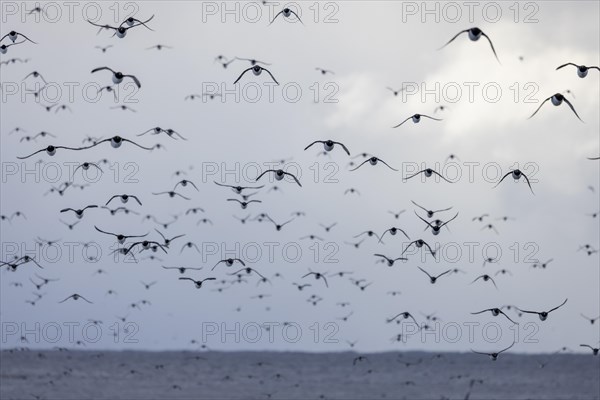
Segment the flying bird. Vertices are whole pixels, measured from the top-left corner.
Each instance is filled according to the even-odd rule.
[[[264,175],[268,173],[274,173],[275,179],[279,181],[281,181],[285,176],[289,176],[293,178],[296,183],[301,187],[302,187],[302,185],[296,176],[292,174],[281,169],[273,170],[275,169],[270,169],[261,173],[255,180],[256,182]]]
[[[572,66],[576,67],[577,71],[577,75],[581,78],[585,78],[587,76],[590,69],[595,69],[600,71],[600,68],[597,66],[592,66],[588,67],[584,65],[578,65],[574,63],[570,63],[563,64],[556,68],[556,70],[558,70],[567,66]]]
[[[510,171],[502,177],[500,181],[494,186],[494,188],[498,186],[507,176],[512,175],[512,178],[516,181],[520,180],[521,177],[524,177],[533,195],[534,193],[529,178],[521,171],[519,169],[515,169],[515,170]]]
[[[87,209],[95,208],[99,208],[98,207],[97,205],[89,205],[81,209],[65,208],[59,211],[62,213],[70,211],[74,212],[76,217],[80,220],[83,216],[84,211]]]
[[[418,267],[419,269],[429,277],[430,281],[431,284],[435,284],[438,278],[439,278],[444,275],[449,273],[453,271],[451,269],[447,270],[436,276],[433,276],[431,275],[421,267]]]
[[[420,122],[422,117],[424,117],[437,121],[442,121],[442,119],[438,119],[427,115],[421,114],[413,114],[415,115],[409,117],[397,125],[396,125],[391,128],[397,128],[399,127],[409,120],[412,120],[416,124]]]
[[[498,316],[501,314],[505,316],[508,320],[514,324],[518,324],[509,317],[499,308],[490,308],[477,312],[473,312],[470,314],[475,315],[476,315],[484,313],[490,311],[493,316]]]
[[[458,33],[443,46],[440,49],[440,50],[445,47],[452,42],[459,36],[464,33],[468,33],[469,39],[472,41],[478,41],[483,35],[488,41],[496,59],[500,63],[499,59],[496,52],[492,42],[490,38],[480,29],[476,27],[471,27],[473,28],[466,29]]]
[[[553,95],[544,100],[531,116],[527,119],[530,119],[535,115],[537,114],[544,104],[550,100],[553,105],[556,106],[560,106],[563,102],[564,101],[570,108],[576,116],[582,123],[583,121],[579,116],[574,107],[569,100],[565,98],[562,94],[558,93],[557,93]]]
[[[282,15],[284,18],[289,19],[291,15],[293,15],[297,18],[299,22],[303,23],[299,16],[291,9],[286,7],[282,9],[279,13],[277,13],[269,25],[270,25],[277,19],[279,15]]]
[[[472,352],[478,354],[487,355],[493,360],[491,361],[496,361],[499,355],[500,354],[508,350],[514,346],[516,342],[513,342],[510,346],[500,351],[491,353],[480,352],[474,351],[476,350],[471,350]]]
[[[195,280],[191,278],[187,277],[180,277],[179,280],[187,280],[192,281],[195,285],[196,289],[200,289],[205,281],[208,281],[214,280],[218,279],[214,277],[207,278],[200,280]]]
[[[13,30],[3,36],[0,40],[1,41],[8,37],[13,43],[16,43],[16,40],[20,37],[24,38],[25,40],[35,44],[37,44],[37,43],[33,41],[23,34]]]
[[[116,199],[120,199],[123,204],[125,204],[131,199],[135,200],[141,207],[142,204],[138,197],[133,195],[126,194],[122,194],[120,195],[115,195],[110,198],[106,203],[105,206],[107,206],[112,200]]]
[[[522,313],[538,314],[539,317],[541,321],[545,321],[548,317],[550,313],[558,309],[564,305],[567,301],[569,299],[565,299],[565,301],[558,306],[553,308],[548,311],[543,311],[541,312],[524,310],[520,308],[519,307],[519,311],[524,312]]]
[[[397,169],[393,168],[380,158],[374,156],[364,161],[356,167],[352,169],[350,169],[350,171],[354,171],[358,169],[363,165],[368,162],[373,166],[377,165],[379,161],[380,162],[382,163],[390,169],[394,171],[398,171]]]
[[[70,299],[76,300],[81,299],[82,299],[88,303],[93,304],[93,303],[84,297],[76,293],[69,296],[63,300],[58,303],[62,303]]]
[[[258,65],[251,66],[253,67],[248,68],[241,73],[239,77],[235,80],[234,85],[249,71],[252,71],[255,76],[259,76],[264,71],[266,71],[274,82],[278,85],[279,85],[279,83],[275,78],[271,72],[267,69]]]
[[[313,142],[304,148],[305,151],[312,146],[318,143],[319,143],[323,144],[325,151],[328,152],[332,151],[335,145],[338,145],[342,147],[346,153],[350,156],[350,153],[348,149],[343,143],[330,140],[324,140],[326,141],[319,140]]]
[[[426,178],[428,178],[435,174],[436,175],[440,177],[444,180],[449,183],[454,183],[447,179],[442,175],[436,171],[430,168],[427,168],[423,170],[416,173],[405,178],[404,179],[405,181],[410,179],[418,175],[423,173],[424,174]]]

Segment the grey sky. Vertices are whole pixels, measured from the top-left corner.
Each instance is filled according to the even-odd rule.
[[[492,350],[510,344],[512,332],[506,319],[468,313],[506,304],[542,311],[570,300],[542,323],[534,314],[521,317],[517,352],[543,352],[599,341],[598,324],[591,326],[579,313],[594,317],[600,313],[598,254],[588,256],[576,249],[585,242],[599,248],[598,220],[585,214],[598,212],[598,162],[585,159],[598,156],[600,75],[593,69],[585,79],[578,79],[574,66],[555,71],[564,62],[599,65],[599,2],[543,2],[527,9],[521,4],[517,23],[512,2],[497,2],[503,14],[496,24],[483,19],[480,5],[469,22],[468,8],[459,2],[464,17],[455,23],[403,13],[409,5],[398,2],[341,2],[321,3],[317,23],[309,2],[301,3],[303,25],[279,18],[269,27],[268,8],[257,23],[205,14],[216,3],[140,2],[136,17],[143,20],[155,15],[149,26],[132,28],[123,40],[84,22],[78,7],[72,22],[65,15],[55,23],[3,13],[2,35],[13,29],[38,42],[11,47],[0,59],[30,58],[29,63],[2,65],[0,71],[3,88],[1,134],[2,183],[1,214],[22,210],[28,217],[2,223],[2,259],[7,261],[12,244],[33,247],[36,236],[65,242],[94,241],[103,246],[103,257],[95,264],[83,260],[78,250],[73,261],[66,254],[57,262],[42,261],[44,271],[30,264],[1,273],[2,323],[87,322],[88,318],[103,320],[104,340],[87,347],[156,349],[191,348],[190,339],[201,340],[203,323],[295,322],[304,330],[300,343],[288,343],[277,329],[274,343],[209,339],[209,348],[325,351],[347,349],[346,340],[357,340],[360,351],[407,349],[468,351],[472,347]],[[220,293],[210,290],[222,286],[208,281],[200,291],[159,266],[204,266],[184,276],[225,278],[235,267],[210,270],[221,255],[200,255],[192,249],[179,250],[186,241],[232,249],[236,244],[250,253],[255,242],[264,253],[250,265],[272,280],[273,285],[256,286],[255,276]],[[187,235],[173,243],[163,262],[114,263],[108,253],[113,241],[92,227],[131,234],[151,232],[148,238],[158,240],[152,221],[140,222],[146,213],[166,222],[175,214],[182,215],[165,233]],[[19,174],[39,159],[59,164],[103,159],[118,163],[119,178],[106,166],[102,179],[83,190],[69,188],[62,197],[49,193],[52,167],[41,167],[40,180]],[[468,343],[466,326],[458,343],[413,337],[405,345],[389,342],[402,328],[384,321],[405,309],[426,323],[421,313],[436,312],[442,324],[478,322],[474,343]],[[298,171],[302,189],[290,181],[276,182],[284,193],[268,192],[274,179],[255,197],[264,201],[245,210],[225,199],[236,197],[230,190],[213,185],[213,180],[252,185],[257,172],[254,166],[292,157],[289,172]],[[383,231],[393,225],[405,229],[413,240],[421,237],[444,248],[437,260],[418,252],[391,268],[375,262],[374,252],[398,257],[408,242],[398,235],[386,237],[384,246],[369,237],[358,250],[344,243],[365,230]],[[47,112],[30,96],[7,95],[7,88],[22,88],[22,78],[35,69],[66,90],[65,82],[78,83],[71,102],[65,91],[56,103],[69,105],[73,111]],[[85,101],[81,88],[88,84],[110,85],[109,72],[89,73],[101,65],[138,76],[143,86],[126,104],[138,112],[115,110],[112,95],[104,93],[98,102]],[[237,102],[233,94],[210,101],[183,101],[188,94],[200,93],[211,83],[233,92],[233,82],[250,63],[236,60],[225,69],[213,60],[219,54],[263,60],[281,85],[268,86],[268,75],[247,73],[237,86],[248,93]],[[144,206],[126,205],[142,215],[112,216],[105,210],[90,210],[71,232],[57,220],[74,221],[74,215],[58,213],[61,208],[103,203],[120,192],[138,195]],[[79,147],[85,135],[108,137],[117,134],[148,147],[160,142],[168,149],[148,152],[125,144],[117,151],[106,143],[88,151],[43,153],[23,162],[15,159],[51,144]],[[316,156],[322,145],[303,151],[311,141],[330,138],[347,144],[353,156],[364,151],[379,157],[402,172],[394,172],[379,164],[348,172],[349,157],[338,147],[327,156]],[[414,214],[412,200],[430,209],[454,208],[438,215],[443,220],[460,215],[435,237]],[[138,344],[111,344],[114,315],[126,315],[139,326]],[[323,272],[353,271],[352,276],[374,283],[363,291],[344,278],[328,278],[330,288],[311,278],[300,279],[310,269]],[[307,213],[277,232],[271,223],[241,223],[232,217],[266,212],[277,221],[286,221],[298,209]],[[171,189],[178,179],[171,175],[180,168],[201,189],[178,188],[190,201],[150,194]],[[546,104],[532,120],[527,119],[545,98],[568,89],[575,95],[566,94],[585,123],[580,123],[567,106]],[[463,34],[443,49],[436,51],[459,31],[478,25],[491,38],[502,64],[498,63],[484,37],[473,43]],[[35,273],[60,280],[43,288],[44,298],[34,307],[25,303],[34,287],[27,279]],[[455,184],[401,178],[426,166],[445,171]],[[316,264],[310,241],[297,240],[312,233],[339,247],[331,264],[322,243]],[[494,189],[495,182],[517,164],[534,181],[534,196],[525,183],[508,178]],[[485,343],[480,327],[494,321],[504,328],[499,344]],[[386,88],[404,85],[437,91],[440,96],[415,94],[395,97]],[[165,135],[134,137],[156,125],[178,131],[189,141],[175,141]],[[439,103],[449,108],[434,115],[444,121],[408,122],[395,130],[390,128],[416,113],[432,115]],[[19,143],[22,133],[8,134],[17,125],[33,134],[45,130],[59,137]],[[480,274],[493,274],[504,267],[514,274],[494,277],[499,289],[484,283],[468,284]],[[468,272],[443,277],[433,286],[417,266],[436,274],[455,267]],[[500,263],[483,267],[482,247],[500,247]],[[324,343],[325,323],[337,323],[339,344]],[[302,248],[300,261],[287,263],[281,248]],[[523,343],[528,321],[537,323],[536,343]],[[499,235],[471,218],[487,212]],[[56,303],[76,291],[94,302]],[[530,268],[529,252],[541,262],[553,259],[546,269]],[[283,88],[303,91],[297,103],[284,98]],[[128,303],[148,298],[153,305],[128,311]],[[448,154],[458,155],[457,168],[442,169]],[[106,3],[100,23],[116,24]],[[202,206],[207,213],[186,217],[185,209]],[[3,346],[19,346],[18,333],[1,342]],[[310,327],[318,321],[321,337],[316,344]],[[324,299],[316,307],[305,300],[313,293]],[[323,23],[323,17],[332,11],[338,23]],[[147,292],[138,281],[159,281]],[[271,260],[267,254],[270,242],[279,243]],[[253,104],[250,97],[258,86],[263,95]],[[328,234],[318,224],[339,223]],[[452,244],[463,254],[451,263]],[[210,218],[215,226],[195,224],[202,217]],[[125,181],[125,174],[135,170],[136,183]],[[406,209],[397,221],[387,211]],[[502,90],[497,102],[488,101],[495,89]],[[314,67],[333,70],[335,75],[321,75]],[[157,43],[173,49],[144,50]],[[358,196],[343,193],[352,186],[362,193]],[[51,347],[56,345],[43,340],[30,346]],[[291,283],[312,283],[300,292]],[[113,44],[104,54],[93,46]],[[61,167],[62,182],[68,179],[68,167]],[[104,296],[108,288],[119,292],[118,297]],[[537,22],[522,22],[532,11]],[[272,296],[264,299],[250,299],[261,292]],[[458,86],[462,92],[455,103],[451,101]],[[403,292],[398,297],[385,294],[393,289]],[[495,221],[506,214],[516,221]],[[350,301],[350,307],[335,306],[339,301]],[[91,275],[100,267],[109,275]],[[15,281],[24,283],[21,289],[9,285]],[[347,323],[339,320],[353,310]],[[337,102],[324,102],[329,93]],[[78,171],[75,183],[85,182]],[[285,279],[270,278],[279,271]],[[476,246],[470,260],[468,246]]]

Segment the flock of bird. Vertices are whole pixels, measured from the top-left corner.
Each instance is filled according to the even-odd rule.
[[[279,167],[262,171],[250,184],[215,181],[208,186],[202,186],[191,176],[192,172],[179,170],[173,172],[174,182],[164,184],[161,189],[150,193],[129,192],[113,194],[89,203],[65,204],[64,208],[55,211],[57,219],[70,231],[76,230],[80,236],[115,241],[114,254],[175,273],[164,278],[180,281],[181,289],[220,292],[227,290],[235,297],[235,286],[253,283],[257,287],[277,285],[286,285],[300,292],[314,291],[305,301],[315,306],[325,299],[327,290],[339,280],[345,280],[362,292],[374,283],[353,270],[328,271],[308,269],[296,274],[289,282],[279,270],[270,276],[259,266],[250,266],[241,256],[215,259],[213,265],[188,267],[170,264],[164,261],[173,253],[201,252],[201,243],[186,239],[187,234],[170,235],[165,232],[184,218],[203,215],[196,225],[214,223],[201,206],[185,207],[170,221],[164,222],[144,208],[144,200],[151,196],[164,196],[166,201],[190,202],[194,194],[206,190],[222,191],[225,196],[221,208],[232,202],[232,209],[253,210],[251,214],[232,217],[243,225],[269,223],[278,232],[310,214],[310,210],[290,212],[289,218],[278,220],[261,206],[262,198],[272,191],[281,191],[290,187],[302,191],[303,185],[299,177],[287,171],[284,159]],[[414,208],[409,217],[422,224],[423,232],[411,232],[399,223],[406,210],[384,211],[389,217],[391,227],[376,230],[369,228],[361,232],[344,232],[346,247],[359,249],[366,240],[381,249],[373,253],[373,260],[390,268],[400,265],[408,269],[412,256],[422,251],[422,256],[437,258],[440,254],[432,241],[423,237],[425,231],[434,236],[446,234],[462,215],[450,206],[435,210],[412,201]],[[34,299],[24,300],[33,306],[47,302],[55,305],[70,302],[94,304],[100,300],[88,295],[84,284],[70,292],[48,294],[40,292],[60,280],[60,271],[31,256],[25,254],[1,261],[0,265],[30,282],[12,281],[11,285],[18,289],[30,284],[35,288]],[[18,160],[29,160],[35,156],[43,157],[37,162],[43,163],[54,157],[66,157],[74,151],[93,154],[93,149],[108,142],[115,151],[125,144],[143,152],[163,148],[163,144],[146,145],[119,135],[104,138],[86,136],[80,144],[53,144],[57,136],[44,131],[30,136],[24,128],[17,127],[8,133],[20,135],[19,142],[44,142],[43,146],[29,150],[18,148]],[[317,137],[309,139],[303,151],[319,149],[320,153],[348,159],[349,173],[365,168],[382,165],[392,171],[400,171],[391,163],[369,153],[355,153],[351,143]],[[527,314],[536,315],[542,323],[552,315],[562,313],[569,299],[559,298],[556,304],[548,304],[542,309],[530,309],[531,305],[500,304],[481,309],[465,310],[466,314],[499,316],[513,324]],[[277,85],[276,75],[266,68],[270,64],[253,59],[218,55],[214,60],[227,69],[234,62],[247,64],[230,78],[235,85],[243,79],[260,79],[263,72]],[[110,163],[108,159],[80,163],[73,171],[71,179],[50,187],[44,195],[56,194],[67,199],[75,189],[86,189],[90,184],[76,184],[78,174],[92,169],[101,174]],[[134,73],[118,71],[108,66],[100,66],[91,70],[91,74],[104,82],[101,91],[114,92],[117,86],[130,81],[139,89],[143,85]],[[129,17],[116,26],[88,21],[91,27],[98,27],[98,34],[107,31],[120,40],[125,40],[130,30],[152,30],[153,15],[148,18]],[[419,322],[417,310],[396,310],[384,323],[413,323],[421,330],[431,330],[431,324],[441,320],[438,316],[422,314],[424,319]],[[16,51],[13,46],[42,46],[43,38],[31,38],[21,32],[11,31],[1,37],[0,54]],[[102,217],[102,224],[87,223],[88,214],[144,216],[138,226],[132,221],[125,233],[112,230],[110,219]],[[498,276],[512,276],[510,269],[502,268],[494,272],[477,273],[470,276],[467,285],[488,285],[493,290],[500,290]],[[418,266],[410,266],[421,271],[423,278],[433,285],[457,275],[472,273],[459,268],[450,268],[437,272]],[[514,217],[485,214],[471,217],[473,223],[482,223],[481,230],[489,230],[499,234],[496,221],[507,223],[514,221]],[[188,141],[188,137],[170,128],[154,127],[136,135],[141,138],[161,136],[177,141]],[[495,58],[500,59],[490,37],[476,26],[459,32],[442,47],[448,46],[465,33],[472,42],[484,37],[488,41]],[[518,168],[504,172],[493,188],[510,180],[525,182],[534,196],[534,186],[528,176]],[[566,103],[578,119],[582,120],[571,102],[562,93],[556,93],[543,101],[530,117],[534,117],[549,100],[554,107]],[[326,242],[326,237],[338,224],[320,224],[321,234],[312,233],[299,238],[300,242]],[[2,212],[0,219],[4,229],[28,219],[24,211]],[[454,183],[430,167],[401,178],[406,181],[420,176]],[[443,119],[423,114],[413,114],[392,127],[399,128],[408,122],[439,122]],[[574,67],[579,78],[586,78],[589,71],[600,68],[568,62],[555,69]],[[485,355],[495,360],[518,343],[491,351],[472,349],[473,353]],[[301,18],[292,10],[284,7],[271,22]],[[153,303],[145,299],[122,305],[131,313]],[[46,81],[41,73],[33,70],[22,79],[37,79],[43,84],[35,95],[40,95],[45,88]],[[35,244],[42,247],[59,245],[60,241],[36,237]],[[599,251],[592,244],[582,244],[579,249],[590,257]],[[2,61],[2,65],[27,64],[31,59],[12,58]],[[187,95],[184,100],[220,96],[213,92]],[[139,282],[146,291],[160,286],[160,281],[143,281]],[[598,345],[594,343],[576,343],[598,356]],[[44,107],[49,111],[69,110],[68,105],[55,104]],[[402,248],[385,246],[386,241],[390,241],[399,236]],[[551,260],[531,264],[532,268],[546,269]],[[352,359],[352,365],[359,365],[368,358],[362,354]],[[335,319],[344,322],[354,315],[354,310]],[[344,195],[361,195],[356,188],[345,189]],[[351,303],[340,299],[335,304],[341,308],[349,307]],[[272,295],[260,292],[251,297],[262,300]],[[168,45],[158,44],[147,49],[173,49]],[[315,67],[319,74],[335,74],[331,70]],[[154,229],[148,229],[140,224],[146,221],[155,223]],[[405,339],[398,333],[390,341],[399,343]],[[593,325],[600,317],[582,316]],[[483,266],[494,264],[497,260],[491,258],[483,260]],[[395,97],[404,90],[387,88]],[[105,54],[112,46],[95,46]],[[446,107],[439,105],[433,113],[443,112]],[[388,291],[389,296],[399,296],[401,291]],[[106,287],[106,295],[116,295],[114,290]],[[597,81],[600,77],[591,75],[588,79]],[[458,158],[452,153],[446,161]],[[97,269],[96,274],[107,273],[102,269]],[[28,338],[22,337],[21,342],[26,344]],[[355,343],[348,340],[352,349]],[[118,317],[124,322],[128,317]]]

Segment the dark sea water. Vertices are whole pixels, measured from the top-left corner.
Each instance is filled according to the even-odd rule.
[[[470,354],[446,353],[442,356],[420,352],[365,354],[366,359],[352,363],[359,354],[348,352],[343,353],[211,352],[160,352],[32,351],[2,351],[0,362],[0,399],[95,399],[99,398],[142,399],[280,399],[466,399],[600,399],[600,357],[589,355],[534,355],[502,354],[495,363],[487,357]]]

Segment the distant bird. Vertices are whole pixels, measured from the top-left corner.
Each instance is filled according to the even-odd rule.
[[[102,53],[106,53],[106,51],[110,48],[114,46],[112,45],[109,45],[105,46],[95,46],[95,48],[100,49]]]
[[[500,354],[508,350],[514,346],[516,342],[513,342],[510,346],[500,351],[491,353],[479,352],[473,350],[471,351],[477,354],[488,355],[493,360],[491,361],[496,361],[499,355]]]
[[[499,59],[496,53],[495,49],[491,40],[482,30],[476,27],[471,27],[473,28],[466,29],[458,33],[443,46],[439,49],[441,49],[445,47],[452,42],[459,36],[464,33],[468,33],[469,39],[472,41],[478,41],[481,37],[481,36],[485,37],[488,41],[490,45],[496,59],[500,63]]]
[[[105,139],[95,142],[91,145],[81,149],[87,149],[95,147],[103,143],[109,142],[113,148],[120,148],[123,143],[130,143],[142,149],[150,151],[155,148],[150,148],[142,146],[131,140],[122,137],[117,135],[110,138]]]
[[[383,232],[381,236],[379,242],[381,243],[383,238],[385,235],[385,234],[389,232],[392,236],[396,235],[396,233],[401,232],[406,238],[410,240],[410,238],[406,232],[403,229],[395,227],[392,227]]]
[[[489,230],[493,230],[496,234],[500,234],[499,233],[493,224],[487,224],[483,226],[481,230],[487,229]]]
[[[432,218],[433,217],[435,213],[447,211],[451,210],[453,207],[437,210],[429,210],[420,205],[415,202],[411,200],[412,203],[416,206],[420,208],[426,212],[428,218]]]
[[[20,157],[17,156],[17,159],[26,159],[32,157],[32,156],[45,151],[49,156],[54,156],[56,152],[56,150],[61,149],[77,151],[80,150],[84,150],[92,147],[88,146],[89,147],[72,148],[74,147],[58,146],[50,145],[45,148],[38,150],[31,154],[26,156]]]
[[[110,68],[105,66],[106,67],[99,67],[92,70],[91,73],[93,73],[105,70],[112,72],[112,80],[114,84],[120,84],[124,79],[125,78],[129,78],[135,83],[138,88],[141,88],[141,84],[137,77],[133,75],[128,75],[121,72],[115,71],[114,70]]]
[[[333,146],[338,145],[342,147],[346,153],[350,156],[350,153],[348,149],[343,143],[330,140],[324,140],[326,141],[319,140],[315,141],[304,148],[305,151],[312,146],[318,143],[324,144],[323,145],[326,152],[330,152],[335,147]]]
[[[75,221],[75,222],[70,224],[60,219],[58,220],[69,228],[69,230],[73,230],[73,229],[80,221]]]
[[[329,225],[325,225],[320,223],[319,226],[320,226],[325,229],[326,232],[329,232],[333,227],[337,226],[337,222],[335,222]]]
[[[310,272],[302,276],[302,278],[308,277],[308,276],[312,275],[314,276],[316,280],[322,279],[327,287],[328,287],[328,283],[326,278],[324,274],[318,272],[314,272],[309,270]]]
[[[16,44],[16,40],[17,40],[19,36],[32,43],[37,44],[37,43],[33,41],[23,34],[13,30],[3,36],[0,40],[1,41],[8,37],[12,42]]]
[[[99,207],[96,205],[89,205],[81,209],[66,208],[59,211],[62,213],[70,211],[74,212],[76,217],[80,220],[83,216],[83,214],[86,209],[97,208]]]
[[[303,24],[303,23],[299,16],[291,9],[286,7],[287,8],[283,8],[280,12],[276,14],[272,21],[271,21],[269,25],[270,25],[277,19],[279,15],[283,15],[284,18],[290,18],[291,15],[294,15],[297,19],[297,20]]]
[[[521,177],[524,177],[533,195],[534,193],[529,178],[521,171],[519,169],[515,169],[515,170],[510,171],[502,177],[500,181],[494,186],[494,188],[498,186],[507,176],[512,175],[512,178],[516,181],[520,180]]]
[[[550,313],[558,309],[564,305],[567,301],[569,299],[565,299],[565,301],[558,306],[553,308],[548,311],[543,311],[541,312],[524,310],[520,308],[519,307],[519,311],[524,312],[522,313],[538,314],[539,317],[541,321],[545,321],[548,317]]]
[[[239,203],[242,209],[246,209],[249,204],[254,203],[262,203],[262,201],[258,200],[252,200],[245,202],[247,201],[241,201],[238,199],[227,199],[227,201],[234,201]]]
[[[594,356],[597,356],[599,354],[600,350],[600,348],[595,348],[589,345],[585,344],[580,344],[580,347],[586,347],[592,350]]]
[[[545,269],[549,263],[550,263],[554,260],[552,259],[553,258],[549,259],[545,262],[537,264],[539,263],[536,263],[532,264],[531,268],[541,267],[539,268]]]
[[[87,302],[91,304],[93,304],[92,302],[88,300],[84,297],[76,293],[69,296],[63,300],[58,303],[62,303],[70,299],[77,300],[81,298],[82,299]]]
[[[132,17],[127,18],[126,20],[121,23],[118,27],[114,27],[109,25],[103,25],[92,22],[89,20],[86,21],[92,25],[100,28],[98,32],[99,34],[103,29],[109,30],[113,30],[115,31],[113,35],[121,39],[125,37],[129,29],[134,28],[138,26],[143,26],[152,31],[152,29],[145,24],[149,22],[154,18],[153,14],[148,20],[142,21]],[[122,26],[126,24],[128,26]]]
[[[254,181],[258,181],[261,177],[267,173],[274,173],[275,179],[279,181],[281,181],[285,176],[289,176],[292,177],[299,186],[302,187],[301,183],[300,182],[296,176],[281,169],[273,170],[275,169],[270,169],[261,173]]]
[[[382,254],[374,254],[374,256],[379,257],[383,259],[382,261],[385,261],[389,267],[392,267],[396,261],[402,260],[403,261],[408,261],[408,259],[403,257],[391,258],[388,257]]]
[[[152,49],[156,49],[160,51],[160,50],[165,49],[172,49],[173,47],[165,45],[159,44],[146,48],[148,50]]]
[[[565,98],[562,94],[558,93],[557,93],[553,95],[544,100],[531,116],[528,118],[531,119],[534,115],[538,114],[537,113],[546,102],[550,100],[553,105],[556,106],[560,106],[563,102],[564,101],[570,108],[576,116],[582,123],[583,121],[579,116],[576,111],[574,107],[569,100]]]
[[[295,219],[291,219],[283,223],[279,224],[275,222],[272,218],[267,215],[266,217],[269,221],[273,223],[277,231],[280,231],[283,227],[284,226],[293,221]]]
[[[558,70],[564,67],[569,66],[573,66],[577,68],[577,74],[580,78],[584,78],[587,76],[590,69],[595,69],[600,71],[600,68],[597,66],[592,66],[588,67],[584,65],[579,65],[572,63],[568,62],[570,63],[563,64],[556,68],[556,70]]]
[[[438,278],[439,278],[444,275],[449,273],[453,271],[450,269],[436,276],[433,276],[431,275],[421,267],[417,267],[430,278],[430,282],[431,284],[435,284]]]
[[[454,183],[447,179],[442,175],[434,170],[430,168],[427,168],[407,177],[403,180],[408,180],[422,173],[428,178],[432,176],[434,174],[440,177],[444,180],[449,183]]]
[[[267,69],[258,65],[255,65],[243,71],[237,79],[235,80],[234,85],[249,71],[252,71],[255,76],[259,76],[264,71],[266,71],[274,82],[278,85],[279,85],[279,83],[275,78],[271,72]]]
[[[413,245],[414,245],[418,248],[420,248],[423,246],[425,246],[429,251],[431,255],[435,257],[435,251],[433,250],[432,249],[429,244],[427,244],[424,240],[420,239],[418,239],[408,244],[408,245],[404,250],[402,253],[403,254]]]
[[[354,367],[357,363],[365,361],[368,361],[368,358],[364,356],[358,356],[353,359],[353,365]]]
[[[350,169],[350,171],[354,171],[358,169],[363,165],[368,162],[372,165],[374,166],[378,164],[378,161],[382,163],[390,169],[394,171],[399,171],[389,165],[384,161],[381,159],[377,157],[374,156],[364,161],[356,167],[352,169]]]
[[[397,128],[399,127],[409,120],[412,120],[416,124],[420,122],[422,117],[424,117],[437,121],[442,121],[442,119],[438,119],[427,115],[421,114],[414,114],[403,121],[397,125],[396,125],[391,128]]]
[[[388,86],[388,87],[385,88],[389,90],[393,93],[394,96],[399,96],[397,95],[401,93],[405,90],[404,89],[403,87],[397,90],[394,89]]]
[[[252,67],[258,64],[268,65],[272,65],[269,63],[267,63],[259,60],[246,58],[241,58],[236,56],[233,60],[248,61]]]
[[[163,192],[154,192],[151,194],[156,195],[161,195],[166,194],[171,198],[175,198],[173,197],[178,196],[186,200],[191,200],[191,199],[185,196],[184,196],[177,192],[173,191],[165,191]]]
[[[501,314],[505,316],[508,320],[514,324],[518,324],[510,318],[499,308],[489,308],[491,309],[487,309],[477,312],[472,312],[471,314],[473,315],[482,314],[482,313],[490,311],[493,316],[497,316]]]
[[[293,285],[297,287],[299,291],[302,291],[304,288],[312,286],[311,284],[303,284],[301,285],[297,283],[293,283]]]
[[[142,204],[138,197],[133,195],[125,194],[121,194],[123,195],[115,195],[113,196],[107,201],[105,205],[107,206],[112,200],[119,198],[123,204],[125,204],[131,199],[135,200],[141,207]]]
[[[6,45],[8,44],[4,44],[0,45],[0,54],[6,54],[8,50],[8,48],[12,46],[21,44],[25,42],[25,40],[22,41],[13,43]]]
[[[238,194],[241,194],[243,190],[248,189],[252,189],[256,190],[260,189],[264,187],[264,185],[256,187],[251,187],[237,186],[225,184],[217,183],[219,182],[214,181],[214,183],[220,186],[232,188],[233,191]]]
[[[243,267],[244,266],[246,265],[244,261],[238,258],[229,258],[218,261],[215,265],[211,270],[211,271],[215,269],[219,264],[223,263],[228,267],[230,267],[236,262],[240,263]]]
[[[35,78],[39,78],[45,83],[43,84],[47,84],[47,82],[42,75],[42,74],[37,71],[34,71],[30,73],[23,78],[23,81],[27,79],[29,76],[33,76]]]
[[[492,277],[486,274],[485,274],[478,276],[476,279],[471,282],[471,284],[474,283],[480,279],[482,279],[484,282],[491,281],[496,288],[497,289],[498,289],[496,284]]]
[[[595,321],[599,320],[600,318],[600,316],[599,316],[595,318],[591,318],[586,316],[582,314],[580,314],[580,315],[591,323],[591,325],[594,325]]]
[[[168,269],[166,270],[174,269],[179,271],[181,273],[179,274],[183,274],[188,270],[202,270],[201,266],[200,268],[181,267],[170,267],[162,266],[163,269]]]
[[[158,282],[156,281],[152,281],[154,282],[147,283],[143,281],[139,282],[144,286],[146,290],[149,290],[151,286],[155,285]]]
[[[392,322],[398,318],[401,317],[404,319],[406,319],[411,318],[414,322],[414,323],[418,325],[417,321],[416,320],[412,315],[410,312],[404,311],[386,320],[387,323],[391,323]]]
[[[333,71],[324,69],[318,67],[314,69],[318,70],[317,71],[321,72],[322,75],[326,75],[327,73],[334,74],[334,72]]]
[[[489,214],[486,213],[479,216],[476,216],[472,218],[472,221],[477,221],[482,222],[485,217],[489,217]]]
[[[443,222],[439,220],[434,221],[434,225],[424,219],[415,212],[415,213],[419,219],[427,224],[427,227],[424,229],[430,228],[433,235],[438,235],[442,227],[446,226],[447,224],[451,222],[458,217],[458,213],[453,217],[447,221]]]
[[[405,212],[405,210],[401,210],[397,212],[392,211],[388,211],[388,213],[393,215],[395,219],[399,219],[400,215]]]
[[[192,281],[195,285],[196,289],[200,289],[205,281],[217,280],[216,279],[215,277],[206,278],[201,280],[195,280],[191,278],[187,277],[180,277],[179,280],[187,280]]]

